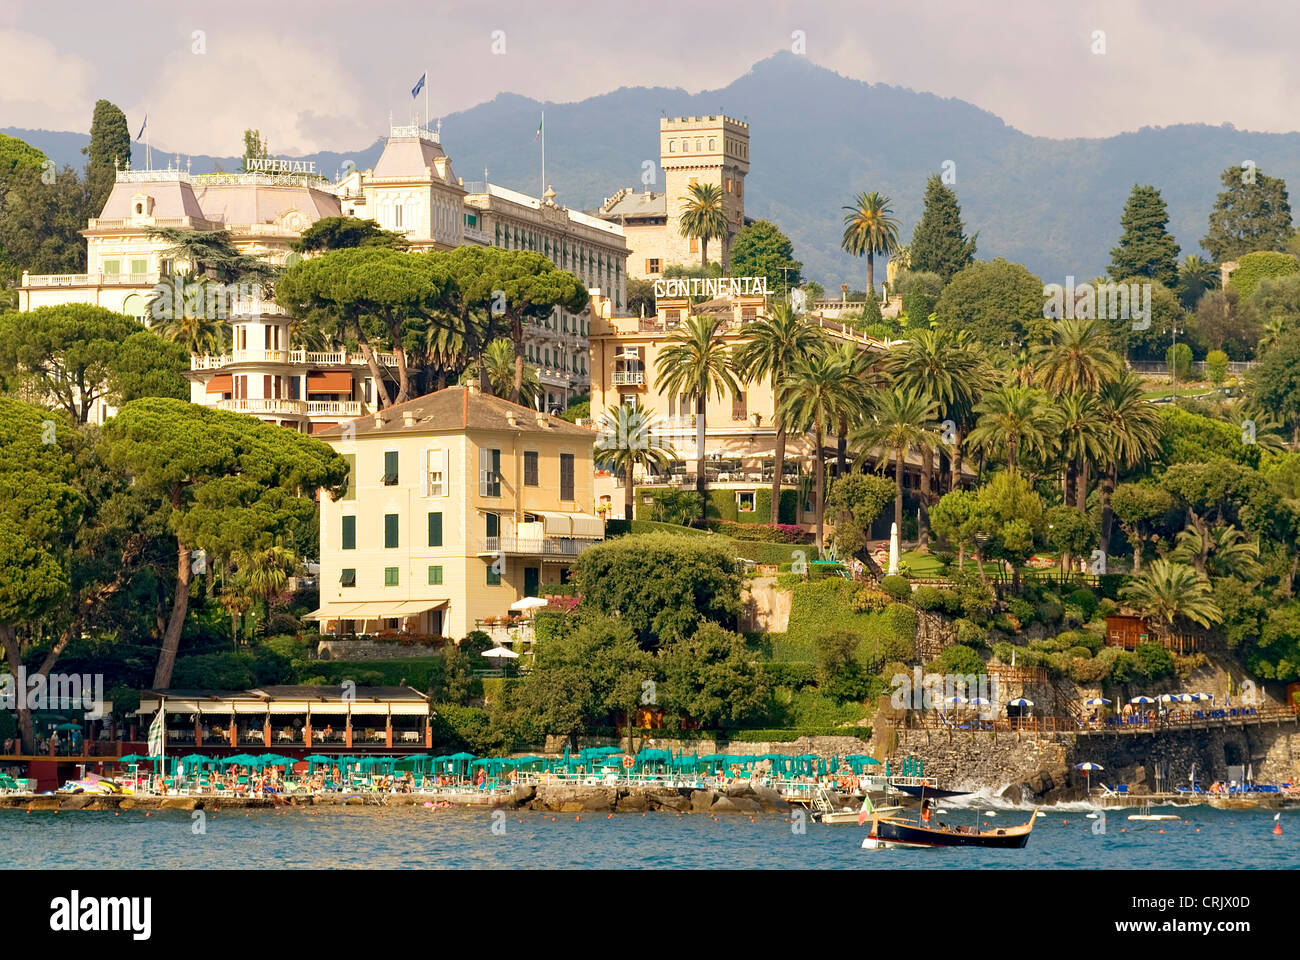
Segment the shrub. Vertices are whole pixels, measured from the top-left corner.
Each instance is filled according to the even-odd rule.
[[[1044,624],[1058,623],[1065,615],[1065,609],[1057,598],[1053,596],[1047,596],[1036,606],[1035,613],[1038,621]]]
[[[927,670],[948,674],[981,674],[984,670],[984,662],[976,652],[967,646],[955,645],[944,649],[938,658],[927,665]]]
[[[957,642],[970,647],[983,647],[987,645],[987,630],[967,619],[960,619],[955,622]]]
[[[887,575],[881,582],[880,587],[896,601],[905,601],[911,598],[912,593],[909,581],[904,577],[897,575]]]
[[[929,611],[938,610],[944,608],[944,598],[941,592],[933,586],[921,585],[912,594],[912,603],[918,610]]]
[[[1015,616],[1009,613],[1000,613],[994,619],[994,625],[997,629],[1007,633],[1014,634],[1019,632],[1021,628],[1021,623]]]
[[[870,586],[865,586],[854,595],[852,602],[852,609],[858,613],[882,613],[889,605],[892,599],[884,591]]]
[[[1118,604],[1115,600],[1108,598],[1102,598],[1098,603],[1096,611],[1096,616],[1104,617],[1112,615],[1118,610]]]
[[[1071,663],[1069,671],[1070,679],[1079,684],[1098,684],[1104,682],[1109,676],[1111,665],[1098,658],[1074,658]]]
[[[1149,641],[1143,643],[1139,643],[1134,653],[1138,673],[1150,680],[1160,679],[1175,676],[1175,664],[1172,656],[1168,650],[1158,643]]]
[[[1014,598],[1008,604],[1008,613],[1023,625],[1032,622],[1035,612],[1033,605],[1021,598]]]
[[[955,590],[947,588],[941,588],[939,591],[941,596],[943,612],[950,616],[957,617],[962,613],[960,594]]]
[[[918,617],[914,609],[904,604],[894,602],[885,609],[884,616],[890,635],[914,641],[918,623]]]
[[[1079,588],[1069,594],[1067,601],[1081,609],[1084,613],[1083,622],[1090,621],[1096,612],[1098,607],[1099,601],[1095,593],[1089,589]]]
[[[890,636],[886,637],[880,641],[880,648],[882,656],[887,663],[907,663],[912,661],[915,656],[915,646],[914,637]],[[887,668],[882,673],[887,677],[898,671]]]

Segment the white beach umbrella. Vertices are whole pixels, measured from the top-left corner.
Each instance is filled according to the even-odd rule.
[[[536,597],[526,597],[512,603],[509,608],[510,610],[524,611],[541,608],[548,606],[548,601],[542,598]]]
[[[1129,704],[1147,704],[1156,703],[1155,699],[1145,696],[1139,696],[1130,699]]]
[[[491,658],[514,659],[520,655],[505,647],[495,647],[485,651],[481,655],[485,657]]]
[[[1007,701],[1008,706],[1028,707],[1033,706],[1033,701],[1032,701],[1022,697]]]
[[[1098,697],[1085,700],[1085,705],[1094,707],[1110,705],[1112,702],[1108,699]]]
[[[950,705],[962,705],[969,702],[966,697],[956,696],[945,698],[944,702]]]

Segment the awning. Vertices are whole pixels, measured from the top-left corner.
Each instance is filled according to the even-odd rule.
[[[211,394],[221,394],[233,392],[233,374],[216,374],[208,382],[206,388],[206,393]]]
[[[605,534],[604,522],[600,517],[582,513],[562,513],[539,512],[535,514],[543,519],[545,535],[549,537],[574,537],[594,539],[603,539]]]
[[[307,376],[307,393],[344,394],[351,396],[352,392],[352,375],[350,371],[323,371],[309,372]]]
[[[447,606],[449,599],[435,600],[389,601],[373,601],[357,603],[342,603],[324,606],[306,615],[304,619],[327,620],[373,620],[409,617]]]
[[[337,426],[337,422],[312,422],[310,425],[310,435],[318,434]]]

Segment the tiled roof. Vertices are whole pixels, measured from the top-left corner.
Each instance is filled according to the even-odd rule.
[[[470,430],[512,431],[519,430],[593,439],[593,431],[580,427],[554,416],[461,386],[453,386],[348,422],[358,437],[371,434],[416,433]],[[320,439],[329,440],[341,437],[347,424],[341,424],[316,434]],[[382,425],[376,425],[376,417],[382,419]]]

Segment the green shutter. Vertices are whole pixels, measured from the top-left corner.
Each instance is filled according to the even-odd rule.
[[[428,585],[443,585],[443,567],[440,565],[430,565],[428,568]]]
[[[398,514],[387,514],[385,517],[385,548],[397,548],[399,545],[398,520]]]
[[[351,550],[356,548],[356,516],[342,516],[342,538],[341,548],[345,550]]]
[[[442,522],[443,516],[441,512],[430,512],[428,515],[428,546],[433,547],[441,547],[443,544],[443,531]]]
[[[347,489],[343,497],[344,500],[356,500],[356,454],[346,454],[342,456],[348,462],[349,470],[347,484]]]
[[[385,451],[384,456],[384,481],[385,485],[396,485],[398,482],[398,451]]]
[[[399,567],[387,567],[385,570],[385,586],[399,586]]]

